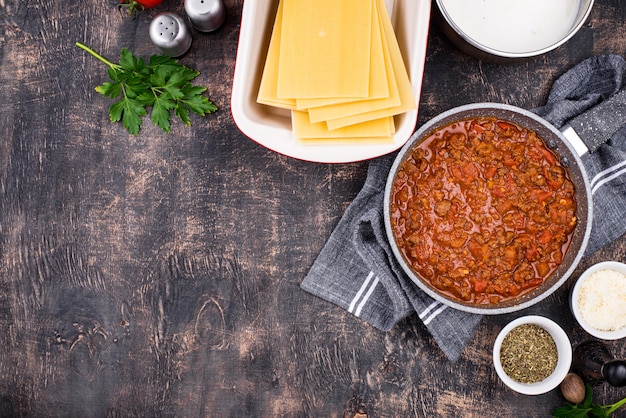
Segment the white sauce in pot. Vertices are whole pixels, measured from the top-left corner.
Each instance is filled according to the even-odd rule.
[[[450,19],[454,21],[460,30],[475,41],[489,48],[505,52],[518,53],[531,52],[546,48],[557,43],[567,35],[573,27],[580,7],[580,0],[442,0],[443,5]]]

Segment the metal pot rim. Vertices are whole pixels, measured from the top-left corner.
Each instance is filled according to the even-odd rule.
[[[594,0],[588,0],[583,11],[578,16],[575,23],[570,29],[566,35],[556,42],[543,48],[522,52],[517,52],[505,51],[494,48],[477,41],[467,34],[450,15],[446,9],[444,4],[444,0],[436,0],[439,15],[443,20],[445,25],[455,33],[451,38],[462,50],[471,51],[480,51],[479,55],[488,57],[517,60],[518,59],[526,59],[542,55],[555,49],[567,42],[578,32],[588,18],[593,6]],[[462,45],[458,45],[461,41],[468,44],[471,48],[467,48]]]

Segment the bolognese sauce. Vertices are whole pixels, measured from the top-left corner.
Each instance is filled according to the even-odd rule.
[[[414,271],[432,286],[450,297],[467,303],[483,305],[502,302],[521,296],[543,283],[561,263],[577,222],[574,186],[566,169],[535,132],[507,121],[490,117],[480,117],[456,122],[436,130],[415,147],[399,169],[393,184],[391,199],[391,225],[396,242],[406,261]]]

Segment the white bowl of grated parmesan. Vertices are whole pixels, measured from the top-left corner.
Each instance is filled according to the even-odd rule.
[[[626,264],[612,261],[606,261],[594,265],[587,269],[579,278],[573,288],[570,297],[570,306],[573,314],[581,327],[588,333],[597,338],[607,340],[616,340],[626,337]]]

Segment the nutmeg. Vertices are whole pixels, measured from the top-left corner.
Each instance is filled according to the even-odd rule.
[[[568,373],[562,382],[560,386],[561,391],[565,399],[569,402],[576,404],[581,403],[585,399],[586,389],[585,385],[582,379],[578,374],[574,373]]]

